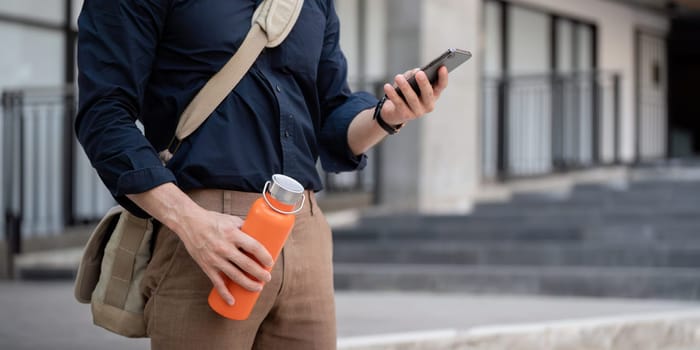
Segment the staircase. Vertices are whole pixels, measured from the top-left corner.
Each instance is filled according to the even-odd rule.
[[[363,218],[356,227],[334,229],[335,284],[337,289],[408,290],[516,294],[534,294],[609,297],[700,299],[700,180],[648,180],[632,182],[625,186],[604,184],[576,186],[566,196],[541,193],[515,195],[509,202],[479,204],[470,216],[451,216],[400,215]]]

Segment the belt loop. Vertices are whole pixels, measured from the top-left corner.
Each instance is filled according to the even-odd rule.
[[[222,198],[223,202],[223,206],[222,206],[224,215],[225,214],[231,214],[232,212],[232,195],[231,191],[225,190],[223,190],[223,194]]]
[[[314,216],[314,202],[315,198],[313,196],[313,192],[309,190],[308,192],[307,190],[308,205],[310,209],[310,212],[311,216]]]

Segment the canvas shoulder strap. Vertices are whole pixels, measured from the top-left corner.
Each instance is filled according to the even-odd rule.
[[[265,47],[276,47],[284,41],[296,22],[303,6],[303,0],[264,0],[257,8],[252,18],[252,26],[240,47],[232,57],[204,86],[185,109],[179,120],[173,141],[169,147],[174,143],[185,139],[201,126],[208,117],[235,87],[250,68]],[[173,156],[167,148],[160,153],[162,161],[166,162]]]

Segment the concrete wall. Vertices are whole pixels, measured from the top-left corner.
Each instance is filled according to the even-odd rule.
[[[472,60],[466,63],[450,74],[449,87],[442,95],[435,111],[422,120],[419,177],[419,208],[425,212],[464,212],[470,208],[470,198],[479,182],[480,166],[479,118],[480,114],[480,86],[482,67],[479,47],[482,23],[482,0],[451,0],[433,1],[423,0],[422,4],[421,19],[421,62],[427,62],[449,47],[463,48],[474,52]]]
[[[418,184],[421,178],[420,170],[421,152],[424,148],[422,144],[421,121],[414,121],[401,130],[400,134],[388,137],[380,146],[379,151],[382,163],[379,191],[380,202],[407,208],[416,208],[418,203]],[[390,77],[421,65],[421,29],[426,24],[422,22],[422,0],[387,0],[386,32],[386,71]]]

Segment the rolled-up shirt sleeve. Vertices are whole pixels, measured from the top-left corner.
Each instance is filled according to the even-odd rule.
[[[155,57],[158,39],[164,24],[168,5],[166,0],[86,0],[78,20],[79,29],[78,36],[79,105],[75,128],[78,139],[95,169],[116,200],[134,214],[144,217],[148,215],[127,198],[127,194],[141,193],[162,184],[176,181],[173,173],[161,164],[156,151],[135,124],[138,117],[150,71]]]
[[[348,143],[348,129],[351,122],[360,112],[376,105],[378,101],[375,96],[365,92],[352,93],[347,84],[347,62],[341,50],[339,40],[339,21],[332,1],[328,1],[327,20],[325,31],[324,45],[318,71],[317,86],[320,102],[322,118],[321,131],[319,137],[321,162],[324,169],[329,172],[337,172],[359,170],[365,167],[367,160],[366,154],[357,156],[353,154]]]

